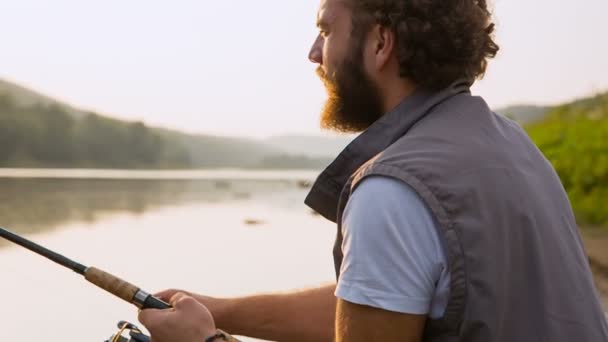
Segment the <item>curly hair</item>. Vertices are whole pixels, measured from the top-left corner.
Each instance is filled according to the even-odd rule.
[[[475,79],[483,77],[487,67],[488,59],[496,56],[499,47],[493,39],[494,25],[491,21],[491,16],[486,0],[348,0],[353,8],[353,37],[362,37],[374,23],[390,28],[396,34],[397,46],[397,55],[400,67],[400,76],[410,79],[420,86],[432,89],[442,89],[458,79],[464,78],[473,83]]]

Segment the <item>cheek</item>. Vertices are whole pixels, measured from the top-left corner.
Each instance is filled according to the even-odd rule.
[[[376,64],[376,56],[373,49],[368,48],[364,48],[362,51],[361,59],[362,66],[365,72],[369,75],[374,75],[376,70],[377,65]]]
[[[323,47],[323,62],[324,60],[323,66],[329,75],[333,69],[334,71],[336,67],[343,58],[342,53],[338,44],[333,40],[331,36],[325,40]]]

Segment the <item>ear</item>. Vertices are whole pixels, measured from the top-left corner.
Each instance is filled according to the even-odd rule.
[[[375,47],[375,52],[376,68],[379,70],[385,68],[389,62],[395,51],[396,46],[395,44],[396,40],[395,33],[389,28],[385,26],[376,25],[373,31],[373,38]]]

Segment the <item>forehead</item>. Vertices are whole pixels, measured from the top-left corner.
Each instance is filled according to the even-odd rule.
[[[321,0],[317,16],[317,20],[319,24],[324,25],[328,25],[344,17],[349,17],[350,13],[347,2],[347,0]]]

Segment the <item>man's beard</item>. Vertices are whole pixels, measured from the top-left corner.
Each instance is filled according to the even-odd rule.
[[[337,67],[333,77],[329,77],[321,67],[317,68],[317,73],[327,89],[328,97],[321,114],[321,128],[347,133],[357,133],[365,130],[381,117],[384,113],[378,89],[366,74],[363,68],[361,58],[347,58],[347,59]]]

